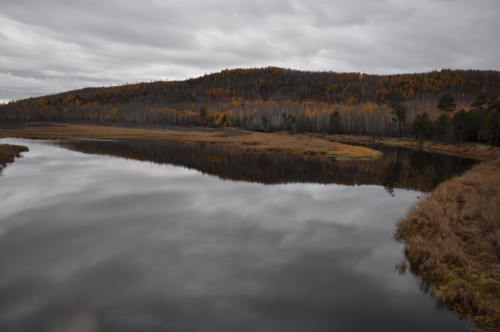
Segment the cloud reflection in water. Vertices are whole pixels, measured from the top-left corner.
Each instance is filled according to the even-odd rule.
[[[393,224],[416,199],[419,192],[396,189],[397,197],[390,197],[381,186],[351,186],[308,184],[267,185],[227,181],[182,168],[72,152],[35,142],[15,140],[29,145],[30,152],[7,169],[0,181],[0,199],[4,202],[0,211],[0,331],[68,330],[76,326],[87,331],[361,331],[373,329],[387,331],[465,331],[467,326],[448,313],[437,310],[432,299],[422,294],[412,276],[399,277],[393,270],[402,247],[392,240]]]

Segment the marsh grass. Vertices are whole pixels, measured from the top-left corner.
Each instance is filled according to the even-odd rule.
[[[434,190],[432,194],[412,207],[406,217],[398,222],[396,237],[404,243],[404,251],[412,273],[422,277],[425,287],[439,301],[463,317],[467,317],[482,328],[500,329],[500,161],[492,161],[477,165],[463,175],[444,182]]]
[[[484,161],[493,160],[500,160],[500,148],[489,145],[476,143],[446,144],[429,140],[420,140],[409,138],[399,138],[377,137],[346,135],[321,135],[320,137],[336,142],[364,144],[372,146],[377,145],[381,145],[407,148],[429,152],[475,159]]]
[[[7,144],[0,144],[0,175],[2,174],[2,170],[9,164],[13,162],[14,162],[15,158],[19,158],[20,157],[22,152],[24,152],[28,151],[28,148],[24,146],[13,145]]]
[[[114,139],[141,138],[174,140],[193,143],[211,143],[224,144],[239,147],[249,151],[273,151],[288,154],[311,155],[323,155],[335,158],[358,159],[372,160],[380,157],[382,153],[373,149],[334,142],[304,134],[272,133],[253,132],[234,129],[187,128],[142,127],[71,124],[18,123],[14,125],[2,125],[1,137],[9,137],[43,139],[70,139],[81,138]]]

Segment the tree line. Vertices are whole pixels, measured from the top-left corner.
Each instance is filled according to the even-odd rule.
[[[412,132],[416,137],[423,138],[435,138],[447,142],[463,142],[467,141],[486,142],[495,145],[500,145],[500,100],[496,98],[489,99],[482,95],[478,96],[471,104],[467,110],[462,108],[456,112],[456,104],[452,96],[448,94],[445,94],[440,97],[436,107],[441,112],[437,118],[432,121],[428,113],[425,112],[418,114],[412,124]]]
[[[499,108],[497,96],[500,89],[500,73],[496,71],[456,70],[433,71],[428,73],[391,75],[371,75],[356,73],[312,72],[269,67],[258,69],[233,69],[182,81],[161,81],[100,88],[88,88],[47,96],[16,101],[0,106],[0,120],[54,121],[74,121],[140,123],[167,125],[223,127],[230,126],[253,130],[268,131],[281,130],[304,131],[383,136],[413,136],[451,141],[481,141],[499,144],[498,131]],[[448,100],[448,108],[444,109],[440,106]]]

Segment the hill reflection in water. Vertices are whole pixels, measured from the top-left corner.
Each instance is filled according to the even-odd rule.
[[[62,147],[83,153],[105,155],[161,164],[170,164],[197,170],[203,173],[216,176],[222,179],[270,184],[295,183],[311,183],[353,185],[375,185],[384,186],[389,194],[394,195],[394,187],[429,192],[439,183],[466,170],[474,164],[473,160],[400,148],[376,147],[384,153],[382,157],[375,161],[336,161],[323,156],[310,156],[286,155],[275,152],[253,152],[233,147],[214,144],[197,144],[158,140],[149,140],[138,139],[117,141],[97,140],[74,140],[57,142]]]

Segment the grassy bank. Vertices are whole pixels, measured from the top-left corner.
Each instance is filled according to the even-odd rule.
[[[463,317],[467,317],[482,328],[500,329],[500,174],[500,161],[490,161],[477,165],[461,176],[453,178],[441,184],[426,199],[419,201],[397,225],[397,236],[405,243],[405,255],[410,264],[411,271],[420,276],[430,291],[438,300]]]
[[[404,251],[412,272],[422,278],[423,286],[438,300],[460,316],[468,318],[480,327],[494,331],[500,331],[500,148],[481,144],[470,143],[460,144],[448,144],[404,138],[385,138],[361,136],[323,135],[315,135],[332,141],[408,148],[476,159],[484,161],[462,175],[449,180],[438,186],[429,196],[418,202],[396,226],[397,237],[404,243]]]
[[[314,155],[323,155],[334,158],[361,159],[375,159],[381,156],[380,152],[375,150],[326,140],[302,134],[272,133],[251,132],[235,129],[183,128],[175,127],[131,127],[100,125],[68,124],[33,123],[17,123],[15,124],[5,124],[1,126],[0,137],[32,138],[37,139],[67,139],[71,138],[114,139],[143,138],[162,139],[195,143],[212,143],[225,144],[243,148],[252,151],[274,151],[289,154]]]
[[[10,163],[14,162],[15,158],[19,158],[21,153],[24,152],[28,151],[28,148],[23,146],[14,145],[6,144],[0,144],[0,176],[2,172],[2,169],[6,167]]]
[[[500,160],[500,148],[488,145],[476,143],[448,144],[441,143],[429,140],[420,140],[408,138],[368,137],[370,136],[336,135],[315,135],[315,137],[321,137],[336,142],[353,143],[375,145],[382,145],[422,150],[428,152],[439,153],[456,156],[469,158],[486,161],[489,160]]]

